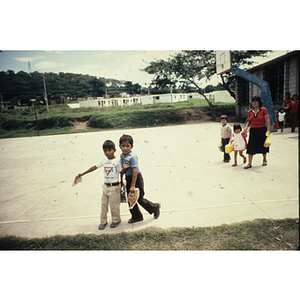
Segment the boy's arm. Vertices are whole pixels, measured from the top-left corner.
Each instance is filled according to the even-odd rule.
[[[133,193],[135,192],[135,186],[137,178],[137,167],[132,167],[133,174],[132,175],[132,179],[131,186],[129,191]]]
[[[124,186],[123,180],[123,176],[125,172],[125,169],[122,169],[120,172],[120,178],[121,186]]]
[[[97,166],[95,165],[93,166],[84,172],[83,173],[79,173],[78,176],[81,177],[91,172],[92,172],[97,169]]]
[[[122,187],[124,185],[123,182],[123,176],[125,173],[126,169],[131,167],[131,164],[129,163],[124,162],[123,165],[123,167],[121,171],[120,172],[120,177]]]

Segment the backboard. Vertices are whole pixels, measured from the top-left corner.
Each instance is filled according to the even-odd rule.
[[[231,69],[231,57],[230,50],[217,50],[216,53],[216,71],[217,75],[219,75]]]

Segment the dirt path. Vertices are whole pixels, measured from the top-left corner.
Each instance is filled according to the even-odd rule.
[[[88,121],[74,121],[74,126],[73,124],[72,130],[85,130],[87,129],[87,125]]]

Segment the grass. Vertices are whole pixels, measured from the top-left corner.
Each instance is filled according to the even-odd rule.
[[[39,127],[39,136],[97,131],[101,130],[127,128],[143,128],[148,127],[181,124],[185,122],[179,112],[186,109],[196,108],[200,108],[206,112],[210,117],[211,113],[209,107],[205,100],[198,99],[173,103],[173,107],[170,103],[166,103],[147,105],[138,105],[123,107],[118,106],[114,107],[100,108],[81,108],[73,109],[69,108],[67,104],[51,105],[48,113],[44,106],[37,107],[37,116]],[[28,108],[24,109],[17,109],[0,112],[0,138],[8,138],[37,136],[35,117],[33,108]],[[216,115],[225,114],[230,115],[234,114],[235,108],[234,104],[226,104],[216,103],[214,107],[214,112]],[[89,120],[89,125],[86,130],[76,131],[72,130],[72,125],[75,120],[84,121]]]
[[[255,250],[297,250],[299,243],[299,219],[270,220],[264,219],[255,219],[257,220],[213,227],[202,227],[161,229],[155,228],[150,228],[134,232],[114,234],[103,234],[99,235],[87,234],[80,234],[72,236],[63,236],[57,235],[52,237],[40,238],[25,238],[13,236],[8,236],[0,237],[0,249],[3,250],[124,250],[128,251],[133,250],[147,250],[151,251],[172,250]]]

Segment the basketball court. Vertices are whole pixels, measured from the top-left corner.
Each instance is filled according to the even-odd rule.
[[[101,132],[0,140],[1,158],[0,236],[9,235],[28,237],[41,237],[57,235],[94,234],[107,234],[133,231],[150,227],[169,228],[173,227],[214,226],[259,218],[278,219],[298,217],[298,132],[290,134],[290,128],[286,128],[283,133],[271,133],[272,143],[268,157],[268,166],[263,167],[261,154],[254,156],[252,169],[244,170],[242,161],[238,159],[238,166],[234,167],[222,161],[222,154],[217,147],[220,141],[220,124],[217,122],[139,129],[105,131]],[[144,215],[144,221],[132,225],[127,223],[130,216],[127,204],[121,204],[121,224],[115,229],[98,230],[100,210],[101,188],[103,181],[103,170],[97,170],[83,177],[83,182],[71,187],[74,177],[100,161],[104,156],[101,146],[106,139],[111,139],[118,145],[119,137],[124,133],[132,135],[135,143],[133,150],[139,156],[139,163],[145,182],[146,198],[154,202],[161,202],[161,216],[156,220],[141,208]],[[118,147],[117,156],[121,153]]]

